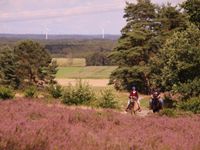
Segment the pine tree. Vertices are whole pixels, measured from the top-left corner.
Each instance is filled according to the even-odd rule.
[[[182,9],[183,7],[185,11],[189,16],[189,20],[193,23],[197,25],[200,30],[200,0],[185,0],[187,1],[182,4]]]
[[[156,6],[149,1],[151,0],[138,0],[138,4],[128,3],[125,9],[125,13],[124,18],[126,18],[127,24],[122,30],[122,35],[118,42],[118,44],[111,55],[111,58],[119,65],[118,69],[113,72],[111,76],[111,83],[115,83],[115,86],[118,86],[118,82],[123,89],[130,89],[132,85],[136,85],[140,91],[144,92],[148,92],[149,84],[148,76],[150,71],[148,66],[148,62],[150,55],[151,51],[155,51],[154,50],[152,39],[155,36],[157,36],[157,30],[161,24],[157,22]],[[152,42],[152,44],[149,43]]]
[[[177,8],[170,5],[160,7],[152,4],[150,0],[138,0],[136,4],[128,3],[125,9],[125,13],[124,18],[126,18],[127,24],[121,31],[122,35],[119,40],[117,47],[113,51],[110,58],[114,60],[119,67],[112,73],[110,78],[110,82],[115,84],[116,88],[129,89],[134,85],[137,86],[138,90],[145,93],[149,92],[152,85],[152,75],[155,70],[155,66],[152,66],[151,60],[156,57],[168,37],[173,34],[176,30],[185,30],[186,26],[185,17]]]
[[[13,52],[13,50],[8,47],[7,47],[0,49],[0,84],[5,85],[7,85],[11,87],[15,88],[19,87],[20,83],[20,79],[19,78],[16,74],[16,70],[17,66],[15,62],[16,62],[16,58]]]
[[[16,45],[14,49],[14,53],[16,56],[16,64],[18,64],[17,73],[18,77],[19,75],[22,81],[28,81],[28,84],[33,84],[37,83],[38,80],[41,80],[45,78],[42,74],[44,74],[41,72],[45,71],[45,68],[47,68],[51,62],[51,57],[49,54],[39,43],[27,40],[28,41],[23,41]]]

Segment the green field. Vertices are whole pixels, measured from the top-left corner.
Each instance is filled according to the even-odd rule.
[[[90,66],[86,67],[59,67],[59,69],[56,75],[56,78],[61,79],[74,79],[78,78],[85,79],[108,79],[112,71],[116,69],[118,67],[114,66]]]

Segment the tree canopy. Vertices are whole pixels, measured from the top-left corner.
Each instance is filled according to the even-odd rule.
[[[151,70],[150,59],[156,56],[160,49],[163,45],[167,38],[171,35],[176,31],[184,30],[186,27],[185,15],[181,11],[181,10],[174,7],[169,4],[165,6],[158,6],[154,4],[149,0],[138,0],[136,4],[134,3],[128,3],[125,9],[125,13],[124,17],[127,22],[126,26],[121,30],[122,35],[118,41],[117,45],[114,49],[110,57],[113,61],[119,65],[118,69],[117,69],[112,73],[110,78],[111,83],[114,83],[117,88],[130,89],[133,85],[137,86],[138,90],[142,92],[148,93],[151,88],[151,83],[150,78],[151,74]]]
[[[186,12],[189,16],[189,20],[198,26],[199,29],[200,27],[200,0],[188,0],[182,4],[182,6]]]
[[[1,76],[0,76],[2,84],[10,84],[14,87],[25,86],[26,84],[31,85],[36,85],[40,80],[46,82],[44,83],[48,83],[53,82],[54,76],[56,72],[56,66],[57,68],[56,63],[51,61],[51,57],[50,55],[39,43],[27,40],[28,41],[23,41],[17,44],[13,49],[9,49],[7,48],[1,51],[1,53],[0,58],[1,56],[0,67],[1,65],[0,72]]]

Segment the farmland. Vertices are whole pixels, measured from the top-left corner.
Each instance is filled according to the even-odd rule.
[[[5,150],[23,150],[28,149],[33,150],[37,149],[42,150],[48,149],[49,150],[67,150],[65,149],[74,150],[99,150],[110,149],[125,150],[136,149],[153,150],[157,149],[162,150],[167,150],[176,149],[187,150],[191,149],[196,150],[200,149],[200,129],[200,115],[192,116],[185,116],[174,118],[152,116],[143,118],[126,115],[110,110],[98,110],[88,109],[84,110],[79,108],[72,109],[72,107],[64,106],[61,107],[59,104],[53,104],[49,105],[36,101],[32,101],[21,99],[11,101],[4,101],[0,102],[0,149]]]
[[[65,78],[72,79],[80,78],[83,79],[108,79],[111,73],[115,68],[116,70],[116,66],[89,66],[85,67],[59,67],[58,74],[57,72],[56,78],[59,79],[67,79]]]
[[[86,62],[85,58],[53,58],[53,61],[56,61],[58,66],[61,67],[81,67],[86,66]]]

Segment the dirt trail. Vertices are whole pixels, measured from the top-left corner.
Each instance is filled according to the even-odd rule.
[[[94,108],[86,106],[69,106],[62,104],[48,104],[48,107],[52,107],[67,108],[73,110],[77,109],[90,110],[94,110],[98,112],[101,112],[105,110],[106,109],[98,108]],[[140,112],[136,112],[136,114],[132,116],[134,116],[145,117],[149,115],[149,114],[153,114],[151,113],[153,112],[147,109],[142,109],[142,111]],[[113,110],[114,112],[119,113],[126,115],[130,114],[129,113],[125,111],[121,111]]]
[[[147,115],[152,114],[152,111],[146,108],[142,108],[142,111],[140,112],[137,111],[135,115],[137,116],[144,117],[149,116]],[[145,98],[147,96],[140,96],[139,99],[140,100]],[[126,114],[129,112],[123,111],[125,112],[121,112],[122,114]]]

